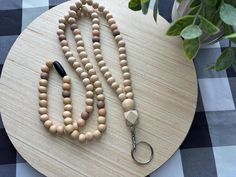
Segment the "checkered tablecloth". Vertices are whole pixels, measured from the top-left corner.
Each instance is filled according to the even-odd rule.
[[[198,78],[199,92],[197,108],[194,120],[191,128],[184,142],[179,149],[161,168],[150,174],[150,177],[236,177],[236,113],[235,109],[236,93],[236,73],[231,69],[219,72],[210,71],[206,68],[213,63],[227,45],[227,40],[213,45],[202,48],[195,60],[195,65]],[[0,0],[0,71],[10,48],[23,29],[33,20],[48,9],[66,0]],[[31,167],[17,152],[9,140],[6,133],[0,117],[0,177],[41,177],[42,175]],[[159,0],[160,14],[170,21],[171,8],[174,0]]]

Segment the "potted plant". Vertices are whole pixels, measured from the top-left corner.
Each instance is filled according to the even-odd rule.
[[[208,44],[216,42],[222,39],[229,39],[229,45],[222,53],[216,61],[214,65],[208,68],[220,71],[226,69],[232,66],[236,73],[235,49],[234,51],[231,44],[236,42],[236,33],[233,28],[236,27],[236,0],[176,0],[173,7],[172,16],[173,21],[166,33],[169,36],[180,36],[183,40],[183,48],[185,57],[189,60],[192,60],[197,54],[199,49],[202,44]],[[150,4],[150,0],[130,0],[129,4],[129,8],[136,11],[142,10],[143,14],[147,14]],[[153,12],[153,16],[155,21],[157,20],[158,8],[158,0],[155,0],[154,5]]]

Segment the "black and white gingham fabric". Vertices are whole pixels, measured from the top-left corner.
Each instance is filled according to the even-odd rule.
[[[227,45],[227,40],[210,46],[203,47],[196,58],[195,62],[198,78],[199,92],[197,109],[192,126],[185,140],[178,151],[161,168],[150,174],[150,177],[236,177],[236,112],[235,108],[236,98],[236,73],[231,69],[219,72],[210,71],[206,68],[212,64],[221,53]],[[0,70],[1,70],[8,52],[13,43],[24,28],[33,20],[48,9],[65,1],[66,0],[0,0]],[[25,160],[21,158],[12,145],[8,138],[0,117],[0,177],[42,177],[42,175],[31,167]],[[160,14],[170,21],[171,8],[174,0],[159,0]]]

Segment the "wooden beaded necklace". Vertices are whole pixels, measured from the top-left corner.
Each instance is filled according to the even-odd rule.
[[[85,142],[100,138],[106,127],[106,120],[105,97],[104,97],[102,85],[91,62],[87,57],[82,37],[76,21],[83,15],[90,17],[92,21],[92,38],[94,55],[101,72],[109,85],[115,92],[122,105],[127,126],[130,128],[132,141],[131,155],[134,161],[141,165],[149,163],[152,160],[154,152],[150,144],[143,141],[136,143],[135,134],[135,127],[138,122],[138,112],[135,110],[134,95],[132,91],[131,77],[127,61],[125,42],[122,37],[114,19],[110,12],[98,3],[91,0],[81,0],[70,6],[69,13],[59,20],[59,27],[57,34],[65,57],[82,81],[86,91],[85,111],[82,112],[80,117],[77,121],[73,121],[72,116],[72,103],[70,91],[71,89],[71,80],[64,70],[60,63],[56,61],[47,61],[45,65],[42,66],[41,71],[41,79],[39,83],[39,93],[40,91],[39,100],[39,106],[40,120],[43,122],[45,127],[49,129],[49,132],[68,135],[82,143]],[[112,75],[103,58],[101,49],[100,38],[100,30],[98,13],[102,14],[106,19],[118,46],[120,65],[123,77],[123,83],[119,85]],[[47,104],[47,88],[49,72],[54,67],[63,79],[62,92],[64,107],[63,117],[64,119],[64,126],[51,120],[48,115]],[[88,119],[94,108],[94,102],[96,103],[98,111],[98,124],[97,129],[91,132],[82,133],[81,129],[85,126],[86,120]],[[70,26],[75,40],[78,54],[81,62],[78,62],[71,51],[67,41],[65,32],[67,26]],[[150,158],[146,161],[138,161],[135,157],[136,145],[142,144],[150,148]],[[86,4],[92,6],[92,10],[87,8]]]

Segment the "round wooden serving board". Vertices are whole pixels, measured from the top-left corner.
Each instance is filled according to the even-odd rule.
[[[119,176],[130,177],[146,176],[159,167],[171,157],[178,148],[186,136],[192,122],[195,111],[197,96],[197,82],[193,63],[185,60],[182,54],[182,44],[180,39],[167,37],[165,33],[169,25],[163,18],[158,17],[156,25],[150,14],[145,16],[140,13],[133,12],[127,8],[127,1],[105,0],[98,1],[109,9],[116,20],[127,46],[127,53],[135,97],[136,107],[140,115],[140,120],[136,133],[137,141],[144,140],[152,144],[154,151],[154,159],[150,164],[142,166],[135,164],[130,156],[131,142],[130,132],[125,123],[122,108],[116,96],[108,86],[98,69],[92,53],[91,28],[91,21],[84,17],[79,23],[86,49],[98,73],[103,85],[107,108],[107,130],[100,140],[91,142],[87,144],[82,144],[66,137],[53,136],[45,129],[39,119],[38,108],[38,84],[41,66],[49,59],[61,61],[67,72],[72,78],[72,96],[74,109],[73,114],[75,120],[84,108],[85,91],[79,78],[64,57],[59,44],[56,33],[59,18],[66,14],[72,1],[66,2],[48,11],[33,21],[19,37],[9,53],[3,69],[0,86],[1,98],[1,110],[3,122],[9,137],[18,152],[36,169],[46,176],[65,177],[76,177],[80,176],[97,177]],[[117,80],[121,82],[121,73],[119,65],[117,47],[106,22],[102,18],[101,41],[103,54],[108,66]],[[54,69],[51,73],[49,81],[49,114],[55,120],[63,122],[62,118],[63,106],[61,92],[62,81]],[[86,130],[96,129],[96,110],[87,123]],[[70,46],[75,45],[71,33],[67,33],[70,37]]]

